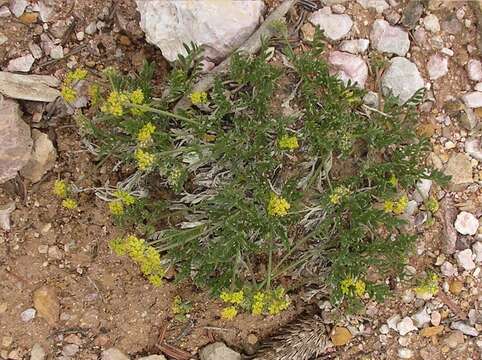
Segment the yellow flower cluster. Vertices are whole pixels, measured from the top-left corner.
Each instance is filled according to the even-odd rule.
[[[270,199],[268,205],[267,211],[269,215],[278,217],[282,217],[287,215],[290,208],[290,205],[288,201],[282,197],[275,194],[272,194]]]
[[[394,212],[392,213],[399,215],[403,213],[407,207],[408,203],[408,198],[406,195],[402,195],[398,201],[394,201],[390,200],[385,201],[383,207],[385,212],[390,213]]]
[[[208,96],[206,92],[194,92],[189,95],[190,101],[191,99],[192,104],[196,105],[203,104],[207,103],[208,99]]]
[[[244,300],[244,292],[245,291],[242,290],[235,292],[227,292],[225,291],[221,293],[220,297],[224,302],[238,305],[242,303]]]
[[[155,132],[156,128],[150,121],[149,123],[145,124],[140,130],[137,135],[137,140],[140,146],[144,147],[152,142],[152,134]]]
[[[396,187],[398,185],[398,181],[397,177],[393,174],[389,177],[391,178],[387,181],[394,187]]]
[[[68,184],[63,180],[56,180],[54,183],[53,189],[53,193],[60,198],[66,198],[68,195],[70,189],[69,188]]]
[[[265,306],[266,302],[266,298],[265,294],[261,292],[258,292],[254,295],[252,304],[251,311],[253,315],[261,315]]]
[[[299,148],[299,145],[298,140],[296,136],[292,136],[284,135],[278,140],[278,147],[283,150],[293,150]]]
[[[143,275],[146,276],[150,283],[156,286],[160,286],[162,283],[162,279],[165,275],[166,271],[162,266],[159,252],[154,247],[147,245],[143,239],[140,239],[132,235],[124,239],[118,239],[112,240],[109,244],[112,250],[119,256],[128,255],[134,262],[138,264]]]
[[[87,77],[88,73],[87,70],[86,70],[79,68],[74,71],[72,71],[68,73],[67,74],[64,81],[67,84],[73,84],[71,83],[78,81],[83,80]]]
[[[72,210],[77,208],[78,206],[78,204],[76,200],[71,198],[67,198],[62,201],[62,206],[67,209]]]
[[[221,318],[225,320],[230,320],[234,319],[237,315],[238,311],[237,310],[234,306],[228,306],[221,311]]]
[[[132,104],[138,105],[142,105],[145,101],[145,97],[143,92],[141,89],[137,89],[135,90],[129,94],[129,99]],[[141,115],[145,112],[143,109],[137,108],[131,108],[130,111],[132,115],[137,116]]]
[[[435,295],[438,291],[439,289],[438,284],[439,280],[439,276],[438,275],[434,273],[430,273],[424,280],[420,282],[419,287],[418,285],[415,289],[415,293],[420,296],[431,295]]]
[[[122,190],[117,190],[113,193],[117,200],[111,201],[108,205],[109,209],[111,213],[112,214],[116,216],[120,216],[124,214],[125,207],[123,206],[129,206],[135,203],[135,198],[127,192]]]
[[[91,102],[94,106],[98,104],[100,102],[101,98],[101,90],[99,85],[97,84],[93,84],[89,86],[88,90],[88,94]]]
[[[332,204],[336,205],[340,204],[343,199],[350,194],[350,191],[347,187],[343,186],[339,186],[334,189],[334,190],[330,196],[329,195],[329,200]]]
[[[268,314],[274,316],[287,309],[291,303],[290,299],[286,295],[285,290],[281,287],[274,290],[265,292],[258,292],[254,294],[251,307],[251,311],[252,315],[261,315],[267,310]]]
[[[425,205],[426,209],[429,211],[433,213],[436,213],[439,209],[439,205],[438,201],[434,197],[430,197],[430,198],[426,200]]]
[[[129,97],[124,93],[117,91],[112,91],[104,104],[102,105],[101,110],[104,113],[110,114],[119,117],[124,114],[124,105],[129,101]]]
[[[143,150],[143,149],[138,148],[135,153],[135,156],[139,170],[143,171],[147,170],[152,167],[155,161],[155,155]]]
[[[112,215],[119,216],[123,215],[124,213],[124,207],[122,201],[118,200],[113,200],[115,201],[111,201],[108,205],[110,211]]]
[[[61,95],[64,100],[68,103],[72,103],[76,100],[77,96],[77,92],[72,87],[64,85],[61,89]]]
[[[77,96],[76,90],[72,87],[75,82],[85,79],[87,76],[87,71],[79,68],[72,72],[67,73],[61,91],[61,95],[64,100],[68,103],[72,103],[76,100]]]
[[[366,290],[366,285],[364,281],[359,279],[356,279],[352,277],[349,277],[341,281],[340,285],[340,289],[343,295],[353,296],[354,295],[361,297],[365,294]]]

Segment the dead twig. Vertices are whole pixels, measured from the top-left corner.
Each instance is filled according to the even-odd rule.
[[[67,54],[61,58],[60,59],[56,59],[48,60],[40,64],[39,65],[39,69],[41,69],[44,67],[51,65],[55,63],[66,59],[73,55],[77,54],[78,53],[87,47],[88,47],[88,44],[83,44],[73,49]]]

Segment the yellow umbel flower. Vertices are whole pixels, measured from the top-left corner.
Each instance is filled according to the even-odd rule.
[[[282,197],[279,196],[275,194],[272,194],[268,204],[268,208],[267,211],[269,215],[278,217],[282,217],[287,215],[290,208],[290,205],[288,201]]]
[[[220,297],[224,302],[238,305],[242,303],[244,300],[244,292],[245,291],[242,290],[235,292],[222,292],[220,296]]]
[[[357,280],[355,283],[355,293],[358,297],[362,297],[365,293],[366,289],[366,285],[364,281],[360,280]]]
[[[365,294],[366,290],[366,285],[364,281],[359,279],[356,279],[352,277],[348,277],[340,282],[340,289],[342,294],[345,295],[350,296],[355,295],[359,297],[361,297]]]
[[[144,255],[145,243],[143,239],[140,239],[133,235],[129,235],[125,240],[125,245],[127,254],[135,261],[137,262],[141,261]]]
[[[155,156],[152,154],[148,152],[138,148],[135,153],[135,156],[139,170],[143,171],[147,170],[152,167],[155,161]]]
[[[393,212],[398,215],[402,214],[405,210],[407,207],[409,201],[407,196],[405,195],[403,195],[394,205]]]
[[[87,70],[86,70],[79,68],[74,71],[67,73],[64,81],[66,84],[70,84],[77,81],[83,80],[87,77],[88,73]]]
[[[251,309],[252,315],[261,315],[266,304],[266,298],[265,294],[261,292],[258,292],[254,295],[253,300],[252,307]]]
[[[340,204],[343,199],[350,194],[350,191],[347,187],[343,186],[339,186],[334,189],[334,190],[330,196],[329,195],[329,200],[332,204],[336,205]]]
[[[109,246],[114,252],[116,254],[119,256],[123,256],[126,255],[127,249],[126,250],[126,245],[124,240],[120,238],[117,238],[110,241],[109,242]]]
[[[77,92],[72,87],[68,86],[62,86],[61,93],[62,98],[68,103],[72,103],[76,100],[77,96]]]
[[[299,145],[298,140],[296,136],[292,136],[284,135],[278,140],[278,147],[283,150],[293,150],[299,148]]]
[[[78,206],[78,204],[76,200],[71,198],[67,198],[62,201],[62,205],[64,208],[72,210],[77,208]]]
[[[193,105],[205,104],[208,100],[208,96],[206,92],[194,92],[190,94],[189,97]]]
[[[129,99],[131,103],[138,105],[143,104],[145,99],[143,91],[140,89],[136,89],[129,94]]]
[[[155,132],[156,128],[150,121],[149,123],[145,124],[140,130],[137,135],[137,140],[140,146],[145,146],[151,143],[152,141],[152,134]]]
[[[225,320],[230,320],[234,319],[237,315],[237,310],[234,306],[230,306],[225,308],[221,311],[221,318]]]
[[[393,173],[388,181],[393,187],[396,187],[398,184],[398,180],[397,178]]]
[[[124,207],[122,201],[118,200],[114,200],[116,201],[113,201],[108,204],[111,214],[116,216],[120,216],[124,214]]]
[[[438,283],[440,279],[438,275],[434,273],[430,273],[424,280],[420,282],[418,286],[415,289],[416,294],[419,296],[431,295],[435,295],[439,290]]]
[[[384,212],[389,213],[393,212],[394,207],[395,203],[394,202],[390,200],[386,200],[383,205]]]
[[[268,311],[270,315],[276,315],[285,310],[289,307],[290,303],[291,303],[289,298],[285,295],[285,291],[284,288],[280,287],[273,291],[271,295],[270,303],[268,307]]]
[[[112,91],[109,95],[106,102],[102,105],[101,110],[104,114],[105,113],[120,117],[124,114],[124,105],[130,100],[126,94],[116,91]]]
[[[54,183],[53,189],[53,193],[60,198],[65,198],[68,196],[69,188],[69,187],[65,181],[61,180],[56,180]]]
[[[135,197],[128,193],[128,192],[121,190],[117,190],[114,192],[114,196],[118,199],[125,205],[129,206],[135,203]]]

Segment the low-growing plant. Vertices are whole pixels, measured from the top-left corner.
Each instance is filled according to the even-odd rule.
[[[221,317],[228,319],[235,316],[240,309],[256,314],[275,314],[289,305],[285,290],[279,287],[280,279],[291,288],[304,277],[312,282],[331,285],[332,300],[357,305],[366,297],[382,298],[387,292],[386,275],[402,272],[414,237],[401,231],[409,193],[419,179],[446,180],[440,173],[424,166],[424,158],[430,143],[416,135],[417,105],[424,95],[421,90],[402,106],[392,97],[386,97],[378,110],[363,105],[364,91],[331,75],[323,56],[323,44],[318,31],[309,51],[294,51],[285,40],[281,61],[274,61],[266,43],[257,56],[233,55],[229,72],[218,76],[210,93],[191,91],[192,85],[199,75],[201,52],[197,46],[187,47],[188,55],[180,58],[168,78],[168,89],[161,98],[155,98],[151,80],[153,68],[148,64],[138,76],[124,76],[111,69],[104,72],[106,81],[100,81],[92,101],[94,116],[79,116],[78,122],[86,141],[101,159],[117,159],[116,169],[121,167],[137,180],[110,192],[108,198],[110,211],[127,232],[134,232],[147,239],[142,244],[143,254],[155,248],[164,261],[175,268],[177,280],[189,279],[201,287],[208,287],[228,304]],[[183,96],[189,96],[193,105],[189,109],[173,112],[173,105]],[[134,257],[124,243],[113,242],[118,252],[131,256],[137,262],[143,262],[140,252]],[[237,303],[230,300],[228,294],[243,294],[243,299]]]

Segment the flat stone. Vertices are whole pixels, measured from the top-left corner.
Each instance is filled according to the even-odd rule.
[[[60,92],[54,88],[60,86],[60,82],[56,77],[45,75],[26,75],[14,74],[7,72],[0,72],[0,93],[8,97],[17,99],[33,101],[48,102],[53,102],[56,98],[60,96]]]
[[[50,325],[54,325],[58,322],[60,314],[60,304],[58,299],[57,292],[54,287],[43,286],[36,290],[33,295],[33,300],[34,306],[37,311],[38,315],[46,320]]]
[[[413,331],[417,330],[417,329],[414,325],[412,319],[409,317],[404,317],[397,325],[397,331],[398,331],[400,335],[404,336]]]
[[[414,355],[413,351],[407,348],[400,348],[398,351],[398,357],[402,359],[411,359]]]
[[[452,177],[449,183],[450,186],[453,191],[460,191],[466,186],[473,182],[472,168],[472,164],[470,159],[466,154],[458,153],[453,155],[449,160],[443,173]]]
[[[448,73],[448,58],[444,56],[439,53],[432,55],[429,59],[427,63],[427,69],[429,76],[430,80],[436,80],[444,76]]]
[[[465,94],[462,98],[465,104],[470,108],[477,108],[482,107],[482,92],[476,91]]]
[[[332,41],[336,41],[341,39],[348,35],[353,25],[351,17],[345,14],[332,14],[328,8],[324,8],[315,12],[309,17],[309,21],[314,25],[320,27],[320,30],[324,31],[325,36]]]
[[[416,189],[414,192],[413,199],[418,203],[420,203],[428,199],[429,195],[433,182],[432,180],[428,179],[422,179],[416,183]]]
[[[42,58],[43,54],[41,47],[33,42],[29,42],[29,49],[32,55],[35,59],[39,59]]]
[[[0,45],[3,45],[4,44],[9,40],[8,37],[1,33],[0,34]]]
[[[479,332],[473,327],[469,325],[468,325],[461,321],[456,321],[458,322],[452,322],[450,326],[452,329],[461,331],[464,335],[472,336],[473,337],[477,337],[479,334]]]
[[[420,0],[416,0],[414,1],[410,1],[403,12],[402,20],[402,24],[406,27],[410,29],[414,29],[423,13],[424,9],[423,5]]]
[[[355,55],[344,52],[336,51],[330,53],[328,61],[335,69],[336,73],[341,80],[346,84],[350,81],[351,83],[355,83],[361,88],[363,88],[367,79],[368,75],[368,67],[364,60],[360,57]]]
[[[206,346],[201,350],[199,355],[201,360],[241,360],[241,355],[233,350],[227,347],[224,343],[218,342]]]
[[[465,145],[465,152],[470,156],[479,161],[482,161],[482,152],[481,139],[479,138],[470,138],[466,140]]]
[[[413,315],[411,317],[414,323],[418,328],[422,328],[423,327],[430,322],[430,316],[427,311],[426,308],[424,308],[422,309]]]
[[[391,94],[399,98],[399,103],[402,104],[411,98],[416,92],[418,90],[424,87],[424,81],[420,74],[416,65],[405,58],[401,57],[396,57],[391,60],[390,65],[382,77],[382,89],[385,95]]]
[[[130,358],[117,348],[110,348],[102,352],[102,355],[101,360],[130,360]]]
[[[461,211],[458,215],[454,224],[455,228],[460,234],[465,235],[475,235],[479,227],[479,220],[472,214],[465,211]]]
[[[436,33],[440,31],[440,24],[438,18],[433,14],[428,14],[423,20],[424,28],[428,31],[433,32],[431,33]]]
[[[28,54],[21,57],[10,60],[6,69],[7,71],[12,72],[28,72],[31,70],[32,66],[35,61],[34,57],[30,54]]]
[[[55,46],[51,49],[50,54],[49,54],[52,59],[59,59],[63,58],[64,54],[63,49],[61,45],[56,45],[58,46]]]
[[[21,175],[29,180],[33,183],[40,181],[43,176],[54,167],[57,156],[57,153],[53,144],[47,135],[35,129],[32,132],[32,136],[34,143],[31,157],[27,164],[20,170]]]
[[[477,82],[482,81],[482,62],[479,60],[474,59],[470,59],[467,64],[467,72],[470,80],[475,81]]]
[[[445,261],[441,266],[441,271],[444,276],[448,277],[452,277],[456,275],[457,274],[457,270],[451,262]]]
[[[340,51],[347,52],[352,54],[356,54],[365,53],[367,50],[369,46],[369,40],[367,39],[357,39],[353,40],[344,40],[340,45]]]
[[[431,324],[435,327],[439,327],[441,320],[441,315],[439,311],[433,311],[431,314]]]
[[[0,6],[0,18],[5,18],[11,16],[11,13],[8,7],[6,6]]]
[[[466,249],[464,250],[459,252],[455,254],[455,257],[459,266],[468,271],[475,269],[476,265],[473,260],[472,257],[472,253],[471,249]]]
[[[374,9],[377,13],[381,14],[382,13],[390,7],[388,3],[384,0],[357,0],[358,3],[365,9]]]
[[[36,314],[36,310],[32,308],[31,308],[24,310],[20,315],[21,320],[24,322],[28,322],[34,319]]]
[[[29,1],[27,0],[11,0],[10,3],[10,10],[14,16],[19,17],[22,15],[29,4]]]
[[[30,354],[30,360],[44,360],[46,357],[46,353],[45,351],[40,344],[36,343],[35,343],[32,348]]]
[[[391,53],[401,56],[405,56],[410,47],[409,34],[400,27],[390,25],[387,21],[378,18],[373,24],[370,34],[370,40],[374,48],[380,52]]]
[[[14,100],[0,99],[0,184],[1,184],[15,177],[18,171],[27,164],[31,156],[31,151],[33,146],[33,142],[30,136],[30,127],[23,121],[21,112],[18,104]]]

